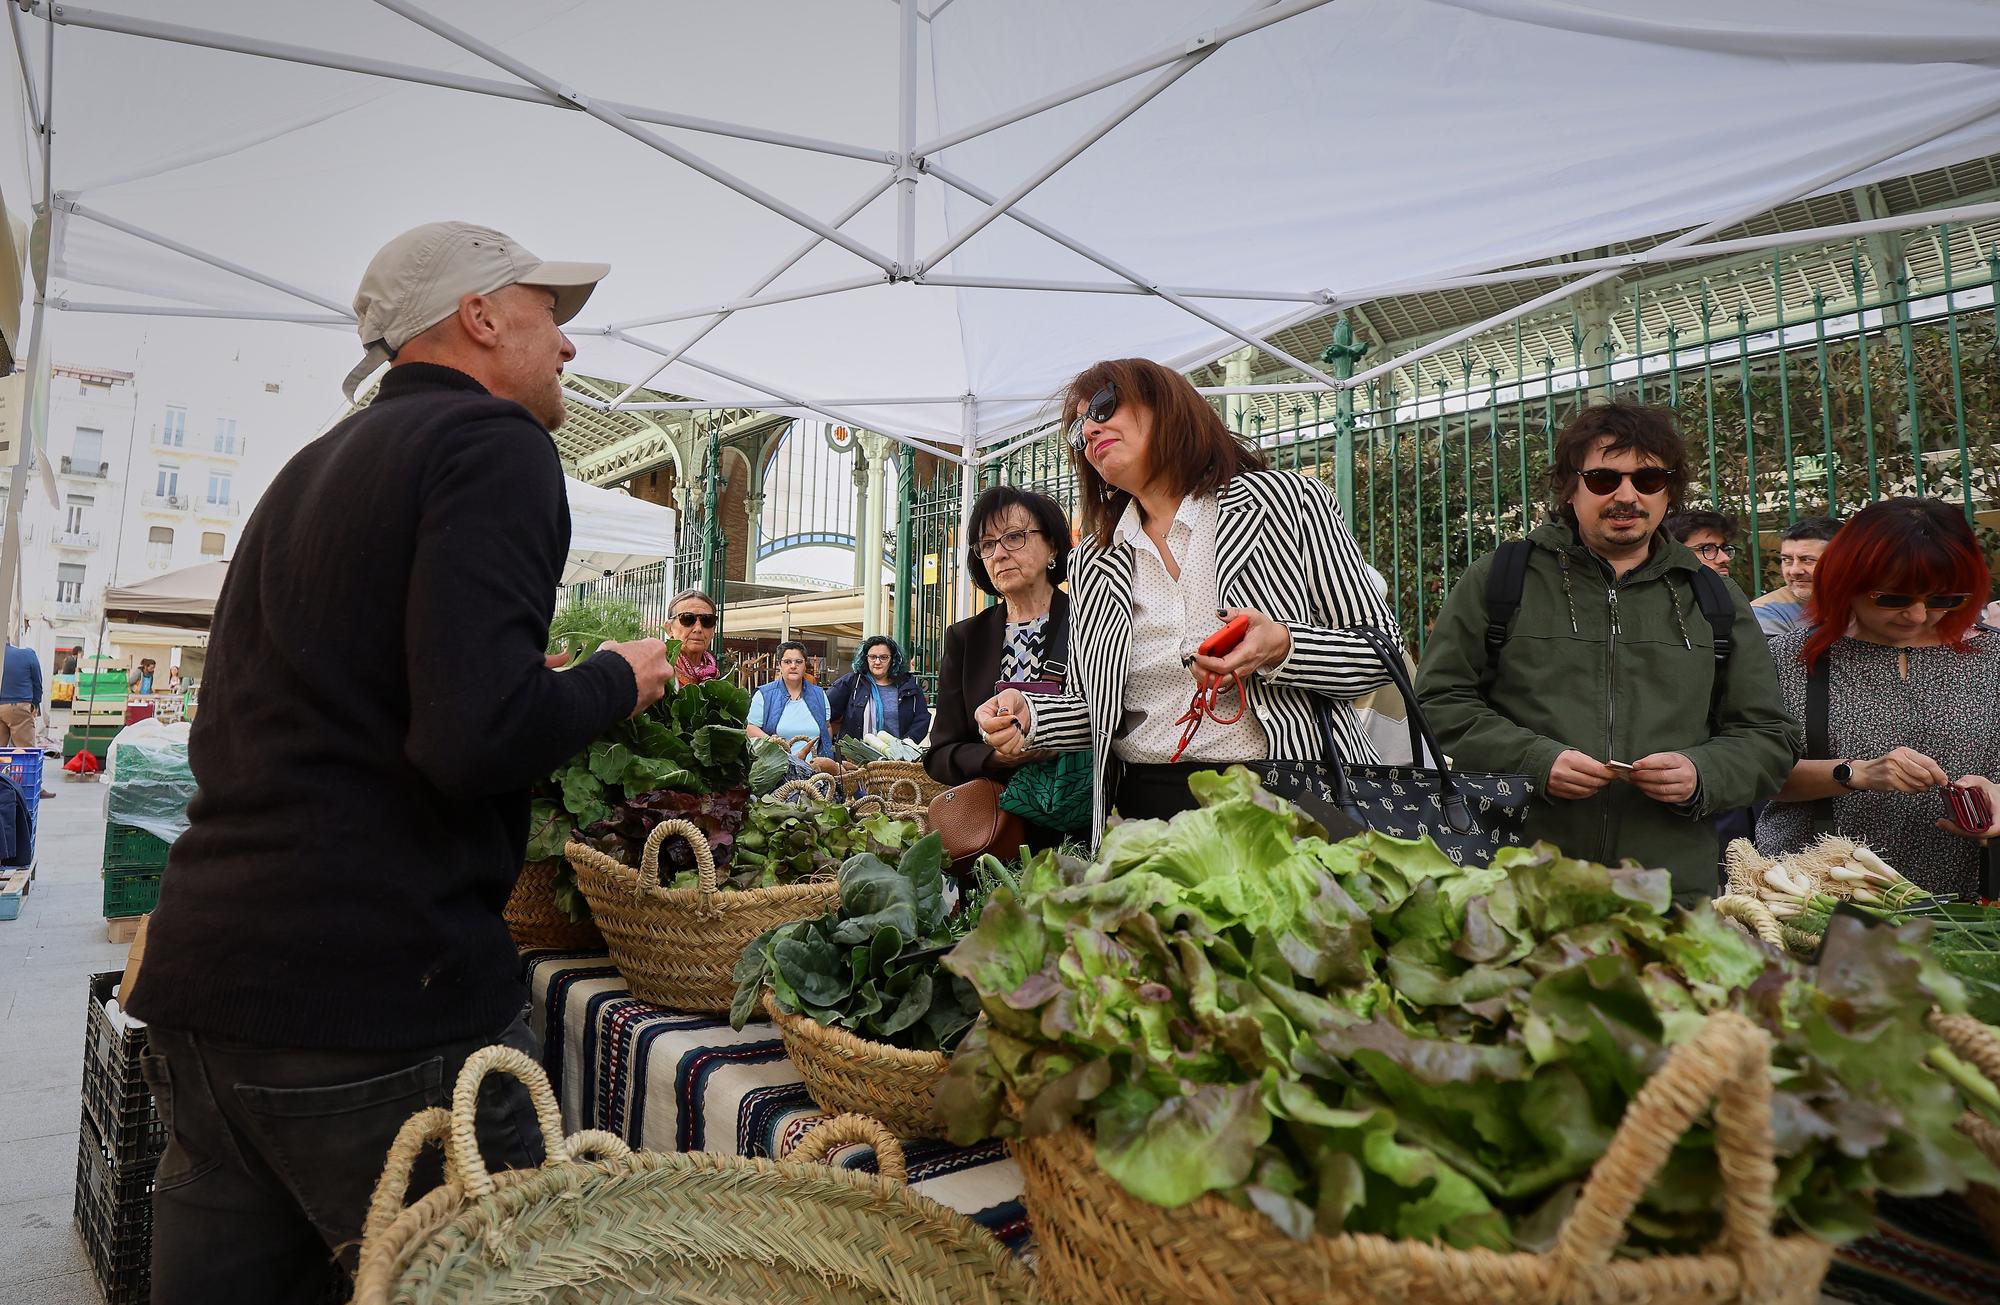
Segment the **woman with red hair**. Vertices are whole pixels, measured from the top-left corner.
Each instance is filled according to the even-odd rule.
[[[1771,640],[1787,709],[1807,725],[1808,754],[1758,821],[1757,847],[1768,856],[1795,852],[1829,830],[1867,843],[1912,881],[1933,892],[1980,895],[1980,839],[2000,835],[2000,819],[1980,830],[1953,824],[1942,789],[1953,782],[1985,788],[1992,810],[2000,806],[2000,637],[1976,623],[1991,583],[1990,569],[1962,512],[1940,501],[1904,497],[1874,503],[1842,526],[1818,562],[1805,628]],[[1824,738],[1815,738],[1810,683],[1823,676],[1826,687]]]

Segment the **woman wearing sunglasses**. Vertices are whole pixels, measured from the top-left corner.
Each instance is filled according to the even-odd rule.
[[[680,641],[680,649],[674,667],[677,683],[681,687],[718,678],[720,669],[711,649],[718,621],[718,607],[711,597],[699,589],[689,589],[676,594],[670,605],[667,638]]]
[[[828,692],[831,721],[841,734],[857,738],[882,731],[908,742],[920,742],[929,731],[931,714],[918,680],[909,670],[901,650],[894,640],[881,634],[866,638],[853,658],[850,673],[837,680]]]
[[[1399,640],[1393,616],[1371,583],[1329,487],[1311,477],[1268,469],[1262,455],[1240,442],[1187,379],[1153,361],[1130,359],[1098,363],[1077,376],[1060,399],[1077,476],[1083,540],[1071,558],[1070,689],[1062,696],[1000,692],[975,714],[987,742],[1005,755],[1032,749],[1094,751],[1096,832],[1114,809],[1127,818],[1164,818],[1195,805],[1186,783],[1191,774],[1241,761],[1316,764],[1326,755],[1321,720],[1328,715],[1343,757],[1375,760],[1350,702],[1387,681],[1388,671],[1365,641],[1342,628],[1368,624]],[[1224,626],[1234,623],[1229,647],[1200,651]]]
[[[1758,822],[1757,845],[1768,856],[1797,851],[1813,841],[1829,815],[1835,832],[1867,843],[1907,877],[1929,891],[1980,895],[1980,836],[2000,834],[2000,821],[1975,831],[1953,823],[1943,788],[1954,782],[1985,790],[1991,810],[2000,807],[2000,637],[1981,629],[1976,618],[1991,581],[1988,565],[1960,508],[1936,500],[1896,497],[1870,506],[1844,524],[1817,563],[1808,610],[1810,626],[1771,640],[1787,708],[1808,726],[1808,753]],[[1827,679],[1825,740],[1813,739],[1809,683],[1821,671]]]

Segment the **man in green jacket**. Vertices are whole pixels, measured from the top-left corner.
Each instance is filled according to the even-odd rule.
[[[1687,483],[1687,452],[1667,413],[1627,402],[1583,409],[1559,435],[1549,482],[1559,520],[1534,529],[1520,603],[1497,658],[1489,655],[1487,590],[1492,554],[1473,564],[1448,596],[1422,660],[1416,685],[1422,706],[1452,764],[1470,770],[1527,773],[1538,787],[1525,827],[1530,839],[1551,841],[1568,854],[1610,863],[1626,858],[1671,869],[1676,897],[1689,901],[1717,890],[1715,814],[1769,798],[1782,786],[1799,751],[1800,728],[1786,713],[1754,614],[1741,592],[1725,580],[1735,607],[1731,654],[1718,670],[1713,633],[1693,589],[1698,557],[1659,528],[1680,502]]]

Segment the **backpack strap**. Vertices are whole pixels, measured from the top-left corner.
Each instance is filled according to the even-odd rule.
[[[1735,619],[1735,603],[1727,585],[1718,574],[1704,565],[1697,567],[1693,573],[1692,587],[1698,604],[1712,631],[1714,663],[1710,709],[1710,717],[1712,724],[1718,717],[1729,658],[1733,651],[1733,627]]]
[[[1495,552],[1485,585],[1485,600],[1488,622],[1485,636],[1486,668],[1483,678],[1485,687],[1489,687],[1496,672],[1500,654],[1509,637],[1509,628],[1522,603],[1526,574],[1534,545],[1526,539],[1513,539],[1500,544]]]
[[[1806,739],[1806,759],[1833,760],[1830,738],[1830,654],[1823,654],[1807,666],[1805,723]],[[1812,832],[1817,836],[1834,832],[1835,823],[1834,799],[1824,798],[1809,803]]]

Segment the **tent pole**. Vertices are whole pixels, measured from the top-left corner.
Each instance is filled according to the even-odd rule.
[[[1904,214],[1897,216],[1668,248],[1664,245],[1628,254],[1544,264],[1454,278],[1383,286],[1333,297],[1336,306],[1401,295],[1525,282],[1605,269],[1620,270],[1785,248],[1797,245],[1839,243],[1855,238],[1945,224],[1967,224],[2000,217],[2000,200]]]
[[[623,405],[637,390],[650,384],[670,365],[729,317],[729,311],[718,311],[675,349],[665,354],[662,361],[642,380],[625,388],[612,402],[614,406]],[[804,243],[776,267],[745,292],[745,298],[760,294],[822,243],[816,235]],[[895,183],[894,173],[873,184],[832,222],[835,227],[843,226],[885,193]],[[648,321],[636,320],[615,325],[619,330],[654,324]]]
[[[963,398],[961,412],[960,507],[958,542],[962,549],[971,548],[970,526],[981,470],[978,458],[977,400],[968,394]],[[972,592],[969,566],[957,565],[951,568],[955,574],[953,618],[961,620],[972,614]]]
[[[135,315],[253,321],[281,322],[335,326],[352,329],[355,319],[350,315],[293,313],[257,310],[164,305],[126,304],[74,301],[60,295],[51,301],[51,306],[59,311],[92,314]]]
[[[919,272],[938,266],[946,258],[1018,202],[1213,54],[1219,46],[1209,45],[1192,51],[1150,82],[1002,197],[996,200],[925,257],[917,268]]]
[[[65,193],[56,197],[56,203],[70,213],[203,263],[340,314],[345,321],[352,323],[354,319],[348,305],[266,275],[225,259],[207,253],[166,236],[145,229],[85,206]]]
[[[1241,342],[1255,347],[1331,387],[1337,384],[1334,378],[1312,364],[1291,355],[1269,341],[1234,326],[1173,291],[1152,282],[1114,260],[1059,232],[1015,207],[1007,210],[1007,216],[1170,303]],[[927,171],[955,189],[990,205],[996,201],[992,194],[936,164],[930,164]]]
[[[1679,249],[1695,244],[1706,237],[1804,195],[1809,195],[1863,170],[1993,115],[2000,103],[1990,99],[1975,108],[1935,120],[1920,129],[1898,138],[1860,159],[1833,165],[1802,184],[1789,184],[1761,197],[1757,201],[1663,242],[1657,249]],[[1616,269],[1605,269],[1586,275],[1518,305],[1355,375],[1345,386],[1357,386],[1445,350],[1549,304],[1564,300],[1616,276]]]
[[[27,60],[24,35],[21,22],[21,10],[17,5],[7,4],[8,17],[16,51],[33,126],[38,135],[44,130],[46,120],[45,112],[38,89]]]
[[[376,3],[549,93],[560,96],[598,120],[699,173],[893,275],[895,261],[789,203],[672,142],[603,102],[591,99],[508,54],[404,0],[375,0]]]
[[[1147,295],[1153,292],[1139,285],[1125,282],[1094,282],[958,275],[926,271],[917,280],[920,285],[943,287],[1127,295]],[[1335,298],[1329,291],[1281,291],[1194,287],[1167,287],[1174,293],[1190,298],[1295,302],[1326,306]]]
[[[920,144],[914,152],[922,158],[1180,60],[1196,48],[1220,45],[1327,4],[1331,0],[1292,0],[1288,3],[1260,8],[1254,13],[1138,59],[1090,79],[952,133]]]
[[[44,80],[39,134],[42,198],[50,229],[38,274],[31,323],[32,340],[28,366],[23,378],[22,415],[16,437],[18,446],[7,490],[5,527],[0,529],[0,591],[6,615],[4,636],[9,643],[22,636],[25,613],[21,519],[36,448],[45,443],[49,355],[47,336],[47,295],[53,267],[59,259],[64,231],[63,213],[56,203],[52,182],[54,26],[46,24],[44,44]],[[31,100],[34,96],[32,80],[28,84]],[[18,48],[20,30],[14,27]],[[25,52],[20,53],[25,74]]]
[[[37,16],[61,24],[287,62],[571,110],[581,107],[561,95],[544,89],[267,40],[79,8],[65,4],[58,7],[38,1],[27,6]],[[780,132],[607,100],[599,102],[634,121],[886,164],[894,161],[888,150]]]
[[[917,0],[902,0],[899,6],[899,54],[898,157],[894,178],[897,189],[897,266],[900,275],[913,275],[917,269],[915,255],[916,197],[918,176],[913,157],[916,139],[919,24],[920,6]]]
[[[672,323],[710,315],[724,316],[748,309],[802,300],[885,284],[884,275],[876,273],[845,278],[791,290],[757,294],[716,304],[680,310],[645,319],[637,319],[616,323],[609,329],[624,330]]]

